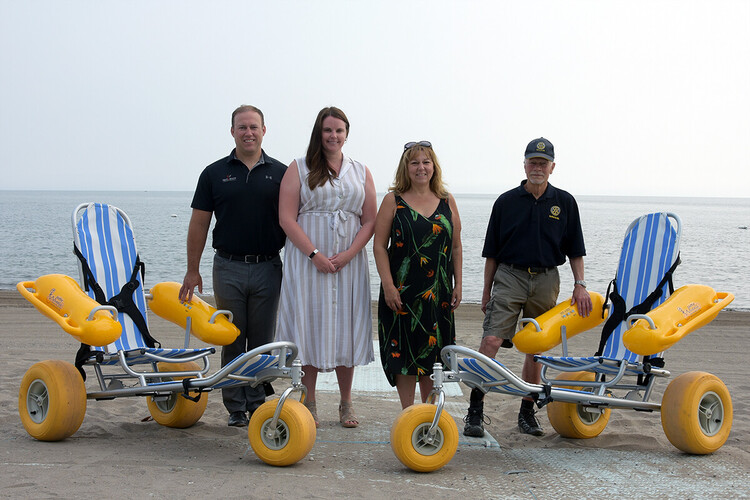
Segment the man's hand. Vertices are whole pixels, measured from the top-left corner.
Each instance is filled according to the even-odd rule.
[[[588,317],[591,312],[593,308],[591,299],[589,294],[586,288],[580,285],[576,285],[575,284],[571,301],[571,306],[578,304],[578,312],[580,316],[584,317]]]
[[[198,271],[188,271],[185,276],[179,294],[179,299],[184,302],[191,302],[195,288],[197,285],[199,293],[202,293],[202,277]]]

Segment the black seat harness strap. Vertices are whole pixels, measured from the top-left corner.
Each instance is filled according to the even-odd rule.
[[[607,307],[607,303],[611,298],[612,304],[612,311],[603,327],[598,349],[594,356],[601,356],[606,345],[608,339],[617,326],[628,317],[633,314],[644,314],[650,311],[655,303],[664,293],[663,286],[668,285],[670,296],[674,291],[674,287],[672,277],[676,268],[681,262],[679,253],[673,264],[652,292],[648,295],[644,301],[639,304],[632,307],[629,311],[625,311],[626,304],[624,299],[620,294],[615,280],[611,281],[608,287],[604,307],[603,305],[602,315]]]
[[[125,283],[119,293],[107,300],[102,288],[97,282],[85,258],[75,244],[73,253],[78,257],[83,271],[85,292],[90,289],[94,291],[96,301],[103,305],[110,305],[114,307],[120,312],[127,314],[131,319],[140,332],[146,345],[152,348],[162,345],[151,336],[144,316],[133,300],[133,294],[141,284],[138,280],[138,275],[140,271],[142,279],[145,275],[145,266],[140,260],[139,256],[136,256],[136,261],[129,281]],[[82,343],[80,348],[76,355],[75,365],[82,374],[85,381],[86,376],[82,366],[93,354],[89,345]],[[102,352],[98,352],[97,357],[100,362],[103,357]]]
[[[203,391],[198,391],[198,395],[194,397],[190,395],[191,382],[190,381],[195,379],[188,378],[182,379],[183,390],[182,396],[187,399],[194,402],[198,402],[200,399]]]

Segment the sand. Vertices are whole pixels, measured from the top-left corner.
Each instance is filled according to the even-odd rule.
[[[624,495],[639,497],[654,495],[670,498],[740,498],[750,496],[750,458],[748,402],[750,368],[746,360],[750,312],[722,312],[714,322],[681,341],[667,353],[667,367],[673,377],[692,370],[708,371],[722,378],[733,396],[734,424],[727,443],[711,456],[688,456],[672,446],[664,435],[658,413],[615,410],[605,432],[591,440],[561,439],[550,426],[544,409],[539,412],[546,435],[535,437],[519,434],[515,422],[519,399],[495,394],[488,395],[485,412],[493,421],[485,427],[498,443],[460,440],[457,454],[447,466],[430,474],[417,474],[400,465],[388,445],[391,424],[401,409],[395,391],[380,393],[356,393],[353,401],[361,422],[359,429],[341,429],[336,420],[337,393],[319,393],[319,414],[323,422],[311,454],[293,466],[278,469],[261,462],[249,447],[246,430],[226,427],[226,415],[219,393],[209,393],[209,405],[201,421],[190,429],[169,429],[150,421],[145,401],[140,397],[88,402],[86,417],[76,435],[57,443],[38,442],[26,434],[18,415],[18,388],[24,373],[33,363],[53,358],[72,362],[78,343],[13,291],[0,291],[0,436],[2,452],[0,463],[0,496],[18,498],[97,496],[112,498],[177,498],[210,496],[233,498],[389,498],[396,497],[555,498]],[[477,305],[464,304],[457,310],[458,344],[478,349],[482,315]],[[182,330],[151,314],[152,333],[167,347],[182,346]],[[595,351],[599,332],[591,330],[570,340],[570,353],[589,355]],[[498,354],[504,364],[520,374],[522,355],[513,349]],[[468,403],[468,390],[463,386],[463,397],[449,398],[449,405],[458,416]],[[659,401],[668,381],[659,380],[652,401]],[[279,389],[287,387],[286,381],[277,381]]]

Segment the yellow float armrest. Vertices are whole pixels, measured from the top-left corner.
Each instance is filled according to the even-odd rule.
[[[43,276],[34,281],[26,281],[18,283],[16,288],[21,294],[25,298],[44,315],[56,322],[63,330],[81,342],[94,346],[104,346],[119,338],[122,328],[117,321],[117,309],[108,305],[101,305],[87,295],[72,278],[65,275],[52,274]]]
[[[152,312],[165,319],[174,323],[183,328],[187,328],[188,318],[190,318],[190,333],[204,342],[214,345],[227,345],[234,341],[239,334],[239,330],[232,322],[231,312],[218,310],[195,295],[189,302],[180,301],[179,296],[180,284],[175,282],[164,282],[154,285],[150,291],[148,304]]]

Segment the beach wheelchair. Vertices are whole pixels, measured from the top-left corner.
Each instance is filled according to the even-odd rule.
[[[162,426],[188,428],[200,419],[207,407],[208,392],[232,386],[265,385],[270,393],[270,381],[288,378],[292,383],[277,400],[267,401],[253,413],[248,430],[249,441],[257,456],[268,464],[282,466],[294,464],[308,454],[315,442],[316,430],[313,418],[303,403],[307,391],[301,381],[302,371],[295,343],[273,342],[244,353],[211,375],[209,357],[216,352],[214,347],[189,348],[191,335],[210,345],[228,345],[240,335],[229,311],[218,311],[196,296],[189,302],[179,301],[180,283],[169,282],[157,284],[146,294],[143,287],[144,267],[137,253],[130,220],[122,210],[106,204],[88,203],[77,206],[73,213],[74,251],[78,256],[82,288],[71,277],[54,274],[18,284],[18,291],[43,314],[53,320],[82,344],[74,363],[52,360],[36,363],[24,374],[19,391],[19,411],[22,423],[29,435],[41,441],[58,441],[73,435],[83,422],[88,399],[99,401],[131,396],[145,396],[151,417]],[[149,333],[146,310],[148,305],[152,312],[186,329],[184,348],[164,349]],[[95,375],[97,388],[88,391],[85,384],[87,369]],[[299,401],[289,397],[295,392],[300,394]]]
[[[538,318],[521,318],[522,329],[512,338],[515,347],[542,364],[541,384],[527,383],[500,362],[468,348],[454,345],[444,347],[441,352],[442,363],[435,363],[430,404],[415,405],[403,410],[391,427],[391,444],[396,457],[410,469],[424,472],[436,470],[449,463],[458,447],[458,429],[452,417],[444,409],[444,384],[459,382],[486,393],[493,392],[523,397],[531,396],[539,408],[547,406],[549,422],[561,437],[583,439],[597,437],[607,426],[612,409],[629,409],[649,412],[660,411],[663,430],[671,443],[680,450],[692,454],[709,454],[720,448],[728,438],[732,424],[732,402],[728,389],[720,379],[708,373],[695,371],[680,375],[669,384],[660,403],[650,401],[656,379],[670,377],[662,353],[686,335],[712,321],[735,297],[729,293],[718,293],[708,286],[688,284],[674,291],[671,277],[679,262],[680,218],[671,213],[653,213],[637,218],[627,230],[616,275],[607,292],[608,302],[601,294],[591,293],[593,312],[585,319],[567,299]],[[569,356],[566,340],[605,321],[598,350],[594,356],[581,357]],[[539,354],[560,345],[562,357]]]

